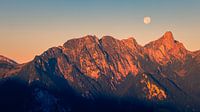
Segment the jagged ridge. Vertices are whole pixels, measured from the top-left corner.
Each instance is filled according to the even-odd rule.
[[[91,99],[98,99],[99,97],[106,96],[121,98],[130,97],[133,99],[138,99],[141,101],[150,101],[163,102],[171,104],[176,103],[180,106],[183,107],[187,105],[191,106],[194,102],[190,103],[194,98],[200,99],[198,96],[200,90],[198,86],[200,77],[198,76],[200,63],[199,62],[199,52],[192,52],[187,50],[183,45],[183,44],[175,40],[171,32],[166,32],[161,38],[143,46],[139,45],[134,38],[130,38],[121,40],[116,39],[110,36],[105,36],[99,39],[95,36],[88,35],[84,37],[75,39],[68,40],[63,46],[51,48],[39,56],[36,56],[34,60],[24,65],[22,65],[14,72],[7,72],[2,76],[8,78],[13,75],[27,82],[30,86],[36,82],[39,82],[47,88],[55,89],[57,91],[69,90],[70,88],[81,97]],[[185,102],[181,100],[192,98],[193,99]],[[192,81],[195,82],[188,85],[188,81]],[[192,66],[195,66],[189,70],[188,68]],[[194,108],[192,107],[188,107],[183,110],[190,108]]]

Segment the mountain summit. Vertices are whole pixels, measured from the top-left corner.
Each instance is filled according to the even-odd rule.
[[[0,62],[3,63],[7,63],[15,65],[18,63],[4,56],[0,55]]]
[[[174,39],[172,32],[169,31],[165,33],[162,37],[155,41],[150,42],[149,44],[145,45],[145,48],[144,48],[147,55],[149,55],[149,57],[155,61],[160,64],[166,64],[174,59],[177,60],[182,60],[186,59],[186,55],[190,53],[189,52],[183,45],[183,44]]]
[[[84,111],[90,112],[97,111],[142,111],[147,112],[156,111],[177,112],[181,111],[190,112],[200,111],[199,105],[200,103],[200,86],[200,74],[200,56],[198,51],[194,52],[188,51],[183,45],[183,44],[174,39],[172,32],[168,31],[162,37],[143,46],[139,45],[133,37],[120,40],[110,36],[105,36],[100,39],[98,37],[89,35],[79,38],[69,40],[60,47],[52,47],[40,55],[35,57],[34,60],[22,65],[13,62],[13,68],[6,69],[0,66],[1,73],[0,88],[0,99],[3,106],[0,110],[5,111],[11,109],[18,111],[73,111],[71,112]],[[18,95],[19,100],[12,97]],[[5,108],[9,106],[14,108]],[[8,92],[12,89],[12,93]]]
[[[170,49],[174,46],[175,42],[172,32],[169,31],[165,33],[158,41],[159,41],[168,49]]]

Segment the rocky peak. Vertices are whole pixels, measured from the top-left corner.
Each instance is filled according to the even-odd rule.
[[[109,52],[110,51],[121,50],[119,49],[123,46],[120,46],[120,40],[113,38],[115,37],[109,36],[103,36],[100,40],[102,46],[104,46],[104,49],[107,48]]]
[[[144,49],[144,53],[145,51],[147,55],[149,55],[150,58],[160,64],[165,64],[167,63],[173,58],[180,60],[184,60],[188,52],[184,46],[183,45],[183,44],[175,40],[174,39],[172,32],[169,31],[165,33],[162,37],[155,41],[150,42],[149,44],[145,45]]]
[[[18,63],[4,56],[0,55],[0,62],[2,62],[15,65]]]
[[[141,47],[133,37],[129,37],[131,38],[121,40],[124,44],[130,48],[136,49],[140,47]]]
[[[127,38],[129,39],[122,39],[122,41],[129,43],[137,44],[137,42],[135,38],[131,37]]]
[[[149,44],[145,45],[145,47],[150,48],[157,49],[162,46],[166,51],[167,51],[173,48],[175,43],[175,40],[174,40],[172,32],[169,31],[165,33],[162,37],[155,41],[150,42]]]
[[[102,37],[100,41],[102,42],[102,45],[107,46],[111,46],[113,48],[123,48],[121,50],[128,48],[132,50],[135,50],[141,47],[133,37],[131,37],[127,39],[125,39],[119,40],[111,36],[106,36]]]
[[[108,43],[113,44],[117,42],[119,42],[119,40],[114,38],[115,37],[109,36],[104,36],[99,40],[103,43]]]
[[[4,56],[0,55],[0,78],[5,77],[3,78],[13,75],[20,70],[20,66],[21,66],[23,65],[18,65],[17,62],[14,61]]]
[[[72,48],[83,47],[85,45],[90,45],[91,44],[98,43],[98,38],[96,36],[89,35],[79,38],[77,38],[69,40],[65,43],[64,43],[63,47],[66,48],[71,48],[74,49]]]
[[[169,31],[165,32],[165,34],[163,36],[163,37],[160,38],[166,41],[173,42],[174,42],[174,38],[172,32],[170,31]]]

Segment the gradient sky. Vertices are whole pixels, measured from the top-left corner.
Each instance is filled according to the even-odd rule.
[[[61,45],[69,39],[84,36],[88,34],[95,35],[100,38],[104,35],[111,35],[118,39],[130,37],[134,37],[138,42],[139,44],[143,45],[162,36],[165,31],[172,31],[176,40],[182,41],[187,49],[194,51],[200,49],[200,0],[0,0],[0,54],[15,60],[20,63],[28,62],[33,59],[35,55],[39,55],[44,51],[51,47]],[[152,20],[151,24],[145,25],[143,22],[143,16],[150,16]]]

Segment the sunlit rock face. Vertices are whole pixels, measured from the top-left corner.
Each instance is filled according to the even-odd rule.
[[[137,75],[139,71],[138,63],[136,62],[137,60],[137,54],[140,48],[140,47],[133,38],[131,38],[124,40],[118,40],[114,38],[109,36],[105,36],[100,39],[94,36],[86,36],[82,38],[70,40],[64,44],[63,52],[68,57],[71,62],[76,64],[80,71],[86,75],[95,79],[98,79],[99,76],[104,74],[106,75],[111,74],[112,71],[114,76],[118,80],[122,79],[122,77],[125,77],[130,73]]]
[[[138,63],[137,64],[139,53],[140,55],[139,51],[140,47],[137,43],[133,38],[131,38],[124,40],[118,40],[112,37],[108,36],[104,36],[100,41],[103,49],[107,56],[107,60],[109,68],[112,70],[117,78],[118,79],[122,79],[120,78],[125,77],[130,73],[134,75],[137,75],[140,69]]]
[[[158,87],[159,86],[153,83],[149,80],[147,75],[146,74],[142,74],[142,78],[143,77],[140,82],[142,84],[144,84],[143,91],[145,92],[146,96],[147,99],[152,100],[152,99],[165,100],[167,98],[167,94],[166,93],[162,88]]]
[[[76,65],[80,71],[86,75],[96,79],[99,77],[100,73],[100,69],[104,69],[106,65],[105,64],[105,60],[103,56],[104,56],[102,52],[99,47],[99,43],[98,38],[94,36],[89,36],[89,35],[84,37],[80,39],[78,39],[70,40],[64,44],[64,48],[63,51],[65,55],[69,57],[70,62],[76,64]],[[100,67],[102,68],[99,68]]]
[[[71,98],[81,98],[94,101],[101,98],[105,98],[114,99],[118,101],[125,100],[125,101],[136,102],[138,101],[143,104],[160,104],[171,105],[176,104],[181,108],[186,106],[189,108],[193,108],[193,103],[200,102],[199,93],[200,95],[200,75],[199,77],[200,69],[200,51],[192,52],[187,50],[183,45],[183,44],[175,40],[171,32],[166,32],[162,37],[143,46],[139,45],[134,38],[131,37],[127,39],[120,40],[110,36],[105,36],[101,38],[89,35],[79,38],[72,39],[63,44],[63,46],[55,47],[49,49],[40,55],[35,57],[32,61],[22,65],[18,64],[13,61],[1,61],[6,59],[0,58],[0,77],[7,79],[15,78],[25,82],[32,90],[36,86],[44,89],[49,92],[48,94],[56,93],[57,97],[52,97],[55,103],[52,104],[58,105],[57,98],[60,94],[63,103],[62,97],[67,99],[66,104],[70,104],[71,100],[74,104],[74,99],[67,101]],[[3,67],[5,63],[7,68]],[[188,101],[183,101],[184,98]],[[67,105],[67,108],[72,108]],[[44,102],[49,101],[45,99]]]
[[[189,51],[186,50],[182,43],[179,42],[175,40],[174,39],[172,32],[166,32],[161,38],[155,41],[148,43],[150,44],[145,45],[144,52],[154,61],[162,65],[166,65],[168,63],[172,62],[173,60],[177,60],[184,61],[186,58],[187,54],[189,54]]]

